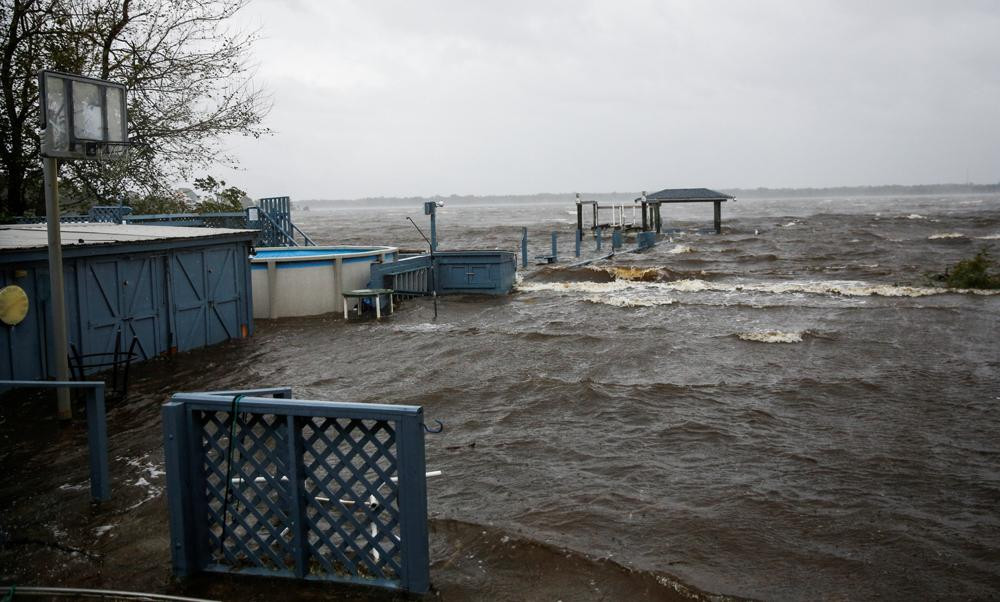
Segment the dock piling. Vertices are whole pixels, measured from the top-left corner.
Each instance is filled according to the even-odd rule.
[[[575,233],[575,257],[579,258],[581,255],[582,231],[582,228],[578,228]]]
[[[551,231],[551,252],[552,262],[557,262],[558,260],[557,245],[558,231]]]
[[[527,240],[528,242],[527,228],[523,226],[522,230],[521,249],[521,258],[522,268],[527,268],[528,258],[527,251],[528,245]]]

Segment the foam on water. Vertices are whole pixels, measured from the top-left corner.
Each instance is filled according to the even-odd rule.
[[[692,253],[695,251],[692,247],[685,245],[678,245],[667,252],[670,254],[681,254]]]
[[[641,282],[618,280],[607,282],[548,282],[519,284],[518,289],[523,292],[551,292],[600,294],[656,290],[690,293],[702,292],[796,294],[831,295],[853,297],[879,296],[884,297],[920,297],[945,294],[972,294],[988,296],[1000,294],[998,290],[934,288],[880,284],[857,281],[797,281],[737,283],[713,282],[700,279],[684,279],[668,282]]]
[[[416,324],[401,324],[392,326],[393,332],[406,333],[444,333],[453,332],[458,329],[454,325],[446,324],[420,323]]]
[[[632,296],[617,294],[605,295],[607,296],[593,295],[584,298],[588,302],[626,308],[641,307],[651,307],[674,304],[677,300],[672,298],[658,295],[636,296]]]
[[[571,282],[542,282],[516,283],[517,290],[524,292],[555,292],[578,293],[607,293],[625,290],[637,285],[633,282],[622,280],[616,280],[608,282],[575,281]]]
[[[928,237],[928,240],[957,239],[960,238],[965,238],[967,237],[963,234],[955,232],[950,233],[942,233],[934,234]]]
[[[795,343],[802,342],[804,332],[787,332],[776,330],[752,330],[754,331],[742,332],[735,334],[739,339],[752,342],[771,343]]]

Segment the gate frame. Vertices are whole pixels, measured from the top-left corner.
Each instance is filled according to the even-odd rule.
[[[327,581],[425,593],[429,588],[429,558],[423,413],[423,406],[353,403],[291,399],[291,389],[286,387],[237,391],[174,394],[162,407],[172,562],[175,574],[183,578],[203,571]],[[386,421],[394,425],[396,441],[396,464],[399,487],[398,500],[400,573],[397,580],[372,579],[351,575],[309,575],[308,566],[309,550],[305,503],[299,495],[306,476],[296,469],[297,462],[290,463],[291,499],[289,528],[293,535],[290,543],[295,561],[295,569],[282,571],[253,567],[241,569],[210,563],[205,482],[202,462],[202,430],[194,412],[231,412],[234,395],[243,395],[239,401],[239,413],[281,416],[293,423],[296,418],[316,418]],[[289,436],[287,453],[300,459],[303,452],[301,436]]]

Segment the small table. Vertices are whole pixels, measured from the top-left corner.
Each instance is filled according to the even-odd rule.
[[[348,298],[358,299],[357,311],[359,316],[361,315],[362,305],[362,299],[370,297],[374,298],[377,319],[381,319],[380,296],[384,294],[389,296],[389,302],[390,314],[393,313],[392,289],[378,288],[380,289],[358,289],[344,292],[342,295],[343,299],[344,319],[348,319]]]

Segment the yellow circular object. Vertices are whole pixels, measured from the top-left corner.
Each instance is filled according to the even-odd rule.
[[[28,296],[22,288],[16,285],[10,285],[0,289],[0,321],[8,325],[13,326],[18,324],[23,321],[27,314],[29,309],[29,303]]]

